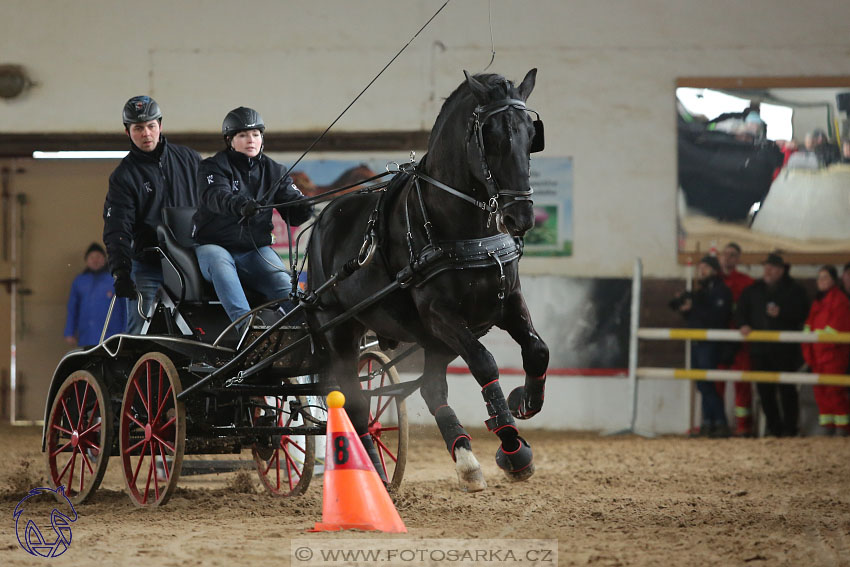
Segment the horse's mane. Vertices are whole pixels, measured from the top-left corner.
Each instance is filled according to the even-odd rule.
[[[492,73],[481,73],[472,76],[487,88],[490,100],[498,100],[506,98],[518,98],[519,95],[516,88],[512,82],[501,75]],[[465,103],[467,99],[473,99],[472,91],[465,79],[445,100],[435,122],[431,133],[439,132],[448,120],[451,113],[457,106]]]

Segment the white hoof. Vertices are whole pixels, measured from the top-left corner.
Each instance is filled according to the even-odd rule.
[[[455,452],[456,462],[456,469],[458,477],[459,487],[463,492],[478,492],[484,490],[487,486],[482,473],[480,465],[473,453],[469,450],[464,448],[457,448]]]

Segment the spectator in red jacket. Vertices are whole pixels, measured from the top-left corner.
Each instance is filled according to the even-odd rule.
[[[743,290],[754,283],[754,278],[737,270],[737,266],[740,260],[742,252],[741,246],[734,242],[729,242],[721,252],[719,259],[722,270],[723,281],[732,293],[733,303],[737,304]],[[753,431],[752,420],[752,383],[741,381],[734,383],[735,395],[735,425],[734,436],[739,437],[746,437],[751,436]],[[747,343],[741,343],[731,364],[720,366],[724,368],[746,371],[751,369],[749,355],[749,349]],[[730,327],[735,328],[734,321],[730,321]],[[724,386],[724,382],[717,382]]]
[[[832,266],[822,266],[817,275],[817,296],[811,307],[804,330],[830,333],[850,332],[850,302],[840,286],[836,269]],[[846,388],[840,386],[814,385],[814,393],[819,412],[819,421],[822,434],[830,436],[837,434],[844,437],[850,435],[850,399]],[[845,374],[850,360],[850,345],[831,343],[804,343],[802,346],[804,358],[814,373]]]

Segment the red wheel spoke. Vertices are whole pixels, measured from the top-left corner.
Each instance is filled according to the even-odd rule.
[[[123,453],[128,455],[131,454],[133,450],[147,442],[144,438],[142,440],[131,446],[127,448]]]
[[[297,481],[293,484],[294,477],[293,476],[293,471],[300,481],[300,475],[297,463],[296,463],[288,453],[285,453],[285,456],[287,468],[287,477],[290,491],[293,490],[295,485],[297,485]]]
[[[383,414],[393,401],[393,397],[389,397],[383,407],[380,404],[380,397],[379,402],[377,407],[377,411],[374,417],[375,421]]]
[[[172,417],[171,419],[158,428],[159,432],[161,432],[168,428],[173,424],[176,422],[176,417]]]
[[[83,429],[85,425],[84,423],[85,413],[85,408],[87,400],[88,393],[90,389],[89,383],[86,380],[84,393],[82,401],[80,405],[80,412],[77,426],[77,430]],[[76,387],[75,390],[76,393]]]
[[[146,454],[146,447],[149,441],[143,441],[143,445],[133,478],[133,484],[135,485],[139,473]]]
[[[149,492],[150,484],[152,476],[156,477],[154,473],[155,469],[155,464],[152,459],[148,468],[148,474],[143,497],[142,503],[146,505]]]
[[[77,450],[71,453],[73,454],[69,463],[70,465],[68,485],[68,489],[71,490],[73,483],[73,476],[75,467]]]
[[[164,440],[155,433],[152,433],[152,437],[161,444],[168,448],[171,453],[173,454],[176,452],[175,447]]]
[[[397,463],[397,457],[392,452],[386,444],[385,444],[378,438],[373,437],[374,441],[377,443],[378,447],[388,454],[393,461]],[[379,455],[381,452],[379,450]],[[383,457],[382,460],[383,463]]]
[[[160,404],[159,403],[155,417],[152,422],[158,421],[160,417],[165,405],[169,398],[169,396],[172,391],[171,385],[169,386]]]
[[[161,444],[159,448],[160,455],[162,459],[164,472],[165,472],[166,482],[170,479],[170,472],[167,461],[165,453]]]
[[[102,423],[103,422],[98,422],[79,434],[79,437],[82,438],[96,431],[100,430]]]
[[[158,379],[157,397],[157,401],[156,405],[158,409],[157,408],[156,418],[158,418],[162,410],[162,404],[159,400],[167,399],[167,394],[164,396],[162,396],[162,366],[160,366],[159,378]],[[170,386],[169,391],[170,393]]]
[[[276,477],[276,488],[280,491],[280,451],[276,450],[274,458]]]
[[[125,412],[125,416],[129,418],[132,421],[138,426],[143,429],[145,428],[145,424],[142,423],[131,414],[129,412],[129,408]]]
[[[80,449],[80,454],[83,460],[83,463],[88,467],[90,474],[94,475],[94,471],[90,461],[85,453],[85,451],[81,450]]]
[[[80,487],[79,491],[80,493],[84,491],[85,481],[84,483],[85,470],[87,464],[89,469],[93,473],[91,466],[87,461],[86,457],[82,451],[80,451],[81,460],[80,483]]]
[[[66,429],[65,429],[58,425],[54,423],[53,425],[52,423],[52,428],[62,432],[70,436],[72,435],[72,432]]]
[[[133,382],[134,387],[143,406],[145,410],[148,414],[149,419],[150,417],[150,412],[144,398],[144,396],[138,384],[138,380],[134,379]]]
[[[281,444],[286,451],[286,446],[293,446],[299,450],[302,454],[306,455],[306,449],[302,447],[289,437],[282,438]]]
[[[152,467],[154,472],[153,475],[155,499],[159,500],[158,474],[156,474],[156,457],[155,452],[154,443],[150,444],[151,461],[153,465]]]
[[[50,456],[53,457],[57,456],[60,452],[61,453],[71,445],[70,441],[55,451],[50,453]]]
[[[66,417],[67,418],[69,427],[73,428],[74,426],[74,422],[71,418],[66,405],[65,398],[63,397],[59,399],[61,403]]]
[[[151,380],[150,363],[147,366],[146,378],[147,406],[146,406],[149,410],[153,407],[152,403],[151,394]],[[149,420],[151,416],[149,412],[148,418],[149,416]],[[161,371],[161,365],[160,368],[160,373]]]

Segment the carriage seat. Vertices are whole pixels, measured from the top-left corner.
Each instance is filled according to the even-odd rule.
[[[165,287],[177,298],[181,298],[181,290],[185,289],[181,300],[188,302],[196,302],[217,301],[217,297],[211,283],[207,282],[202,276],[195,252],[192,236],[193,218],[196,208],[192,207],[167,207],[162,209],[162,224],[157,227],[157,235],[160,245],[178,270],[179,274],[175,272],[167,260],[163,259],[163,275]]]

